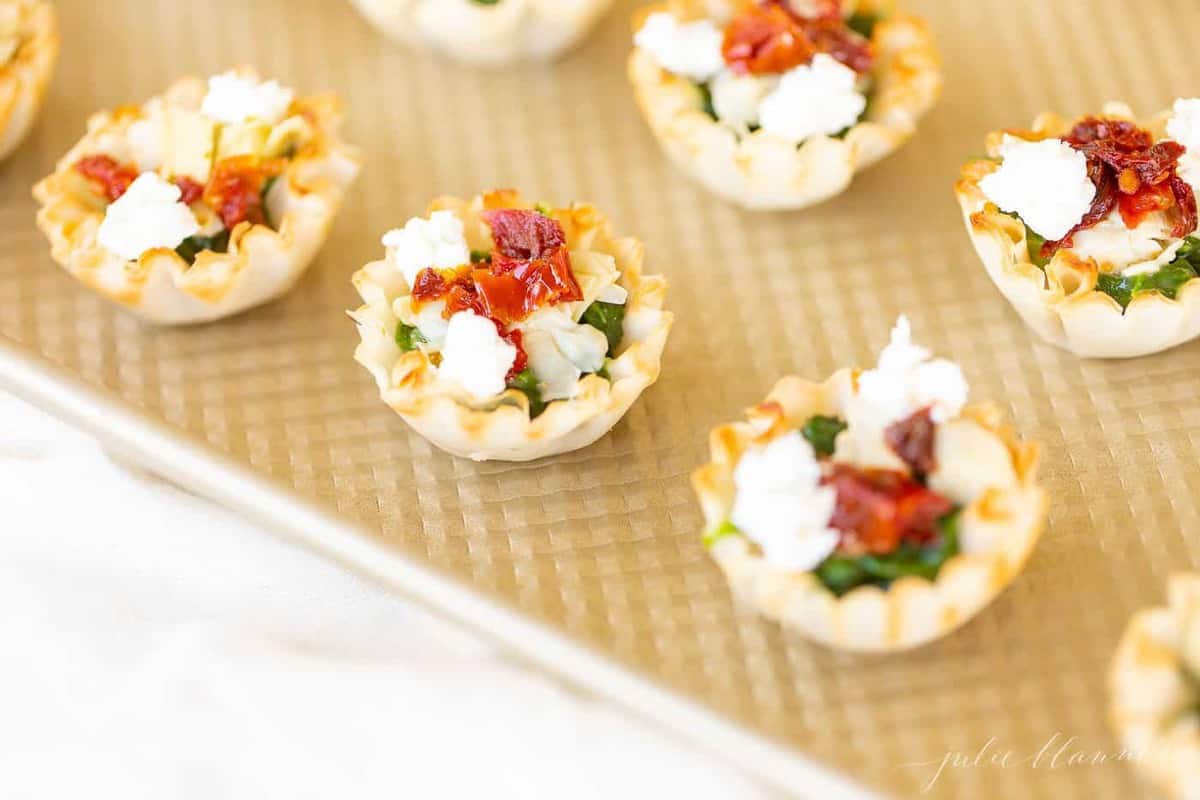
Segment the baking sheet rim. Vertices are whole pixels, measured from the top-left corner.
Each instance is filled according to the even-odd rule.
[[[329,559],[506,648],[561,681],[605,697],[778,790],[799,796],[869,798],[880,797],[851,778],[776,743],[633,671],[429,565],[422,564],[376,542],[358,526],[211,447],[195,443],[170,426],[139,413],[136,408],[74,376],[0,334],[0,387],[92,436],[140,466],[210,500],[262,523],[272,534]]]

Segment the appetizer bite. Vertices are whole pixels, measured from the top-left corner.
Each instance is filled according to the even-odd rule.
[[[51,79],[59,50],[58,18],[54,5],[44,0],[0,0],[0,97],[4,98],[0,108],[0,159],[6,158],[20,145],[30,130],[39,112]]]
[[[576,45],[612,6],[613,0],[352,0],[361,13],[386,35],[402,44],[425,47],[467,63],[494,65],[526,60],[551,60]]]
[[[594,207],[582,203],[563,208],[525,204],[515,191],[495,191],[468,202],[452,198],[436,199],[425,218],[415,218],[383,237],[387,258],[367,265],[354,276],[354,283],[365,304],[351,314],[362,338],[355,359],[373,373],[384,401],[425,438],[452,454],[477,460],[526,461],[579,449],[596,441],[615,425],[644,390],[656,380],[673,316],[662,309],[668,285],[662,277],[643,275],[644,246],[634,238],[613,238],[608,222]]]
[[[1048,342],[1085,357],[1112,358],[1134,357],[1167,349],[1200,335],[1200,284],[1195,281],[1200,264],[1196,188],[1200,183],[1200,99],[1177,100],[1173,110],[1139,125],[1126,105],[1108,104],[1101,115],[1069,120],[1047,112],[1035,121],[1031,130],[994,131],[987,137],[987,157],[965,163],[955,189],[971,239],[992,280],[1029,326]]]
[[[856,651],[890,651],[911,648],[943,636],[973,617],[1015,578],[1038,540],[1046,508],[1046,495],[1035,483],[1037,447],[1018,443],[991,406],[965,407],[969,388],[959,367],[912,343],[908,321],[901,316],[875,370],[841,370],[821,385],[790,376],[781,380],[764,402],[748,411],[748,421],[717,427],[710,436],[711,462],[695,472],[692,479],[706,517],[705,545],[728,579],[735,595],[759,612],[827,646]]]
[[[359,155],[339,140],[340,111],[336,97],[298,97],[274,81],[263,82],[249,69],[202,79],[186,78],[141,106],[126,106],[92,115],[86,135],[33,190],[41,205],[37,223],[50,242],[53,259],[86,285],[148,321],[164,324],[198,323],[229,316],[277,297],[293,287],[323,244],[346,190],[359,171]]]
[[[892,3],[873,0],[672,0],[638,11],[629,74],[639,107],[668,156],[683,172],[716,194],[749,209],[799,209],[821,202],[846,190],[856,173],[892,153],[915,133],[917,122],[935,103],[942,89],[941,63],[930,32],[922,21],[910,15],[885,13]]]
[[[1133,754],[1141,773],[1163,796],[1175,800],[1200,800],[1200,669],[1200,574],[1180,574],[1171,577],[1168,592],[1169,606],[1143,610],[1133,617],[1121,640],[1109,676],[1112,707],[1111,716],[1122,747]]]

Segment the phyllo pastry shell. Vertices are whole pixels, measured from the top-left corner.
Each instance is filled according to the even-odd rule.
[[[403,44],[427,48],[464,62],[483,65],[495,65],[527,60],[550,60],[560,55],[580,42],[611,7],[614,0],[353,0],[358,9],[384,34]]]
[[[1128,752],[1145,778],[1165,797],[1174,800],[1200,800],[1200,614],[1200,574],[1180,573],[1171,577],[1168,589],[1168,606],[1143,610],[1134,616],[1121,639],[1109,676],[1112,705],[1111,715],[1122,749]]]
[[[354,357],[374,375],[384,401],[421,435],[448,453],[475,460],[527,461],[583,448],[607,433],[656,379],[674,315],[663,310],[667,284],[662,277],[643,274],[644,247],[637,239],[613,237],[608,221],[592,205],[578,204],[563,208],[525,204],[514,191],[495,191],[468,201],[442,197],[431,204],[427,218],[416,218],[384,237],[388,257],[363,267],[353,278],[364,305],[352,313],[362,339]]]
[[[261,82],[252,70],[243,69],[204,80],[186,77],[141,106],[124,106],[92,115],[85,136],[60,160],[54,173],[33,187],[39,203],[38,225],[49,240],[53,259],[84,284],[147,321],[162,324],[201,323],[229,316],[276,298],[291,289],[323,246],[347,189],[360,171],[360,156],[337,136],[341,120],[340,102],[332,96],[297,97],[273,81]]]
[[[52,3],[41,0],[0,0],[0,159],[6,158],[20,145],[30,130],[38,114],[49,86],[57,59],[60,44],[56,9]]]
[[[987,157],[964,164],[955,190],[971,240],[990,277],[1025,322],[1046,341],[1082,357],[1125,358],[1159,352],[1200,336],[1200,240],[1197,236],[1195,187],[1200,185],[1200,100],[1179,100],[1173,110],[1138,124],[1125,104],[1108,104],[1100,115],[1069,119],[1047,112],[1036,119],[1030,130],[995,131],[987,136]]]
[[[664,151],[680,170],[715,194],[750,210],[799,209],[820,203],[847,190],[855,174],[889,155],[914,135],[920,118],[938,101],[943,83],[940,58],[929,27],[920,18],[891,11],[892,3],[879,0],[840,3],[836,0],[671,0],[639,10],[634,17],[635,46],[627,67],[636,101]]]
[[[911,345],[903,318],[875,370],[842,369],[820,385],[793,376],[782,379],[763,402],[747,411],[748,421],[720,426],[710,436],[711,461],[692,475],[706,523],[705,543],[739,601],[808,638],[836,649],[882,652],[909,649],[944,636],[974,617],[1016,577],[1038,541],[1046,509],[1046,495],[1036,483],[1037,446],[1019,443],[991,406],[964,406],[967,386],[956,366]]]

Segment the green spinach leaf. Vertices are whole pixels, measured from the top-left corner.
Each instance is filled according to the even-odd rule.
[[[603,332],[608,340],[608,356],[613,357],[622,340],[624,333],[624,322],[626,311],[626,305],[596,301],[586,308],[581,321]]]
[[[809,419],[801,430],[802,435],[812,446],[818,456],[828,457],[833,455],[835,448],[835,442],[837,435],[847,428],[847,424],[838,417],[817,415]]]
[[[396,343],[401,350],[405,352],[415,350],[419,344],[428,342],[426,338],[418,328],[401,323],[399,323],[396,331],[395,338]]]
[[[529,401],[531,419],[536,418],[544,412],[548,404],[543,401],[538,379],[531,369],[527,368],[508,381],[508,387],[521,392],[526,395]]]
[[[197,257],[202,251],[209,250],[218,253],[224,253],[228,251],[230,236],[230,231],[225,229],[213,236],[196,235],[186,239],[176,248],[176,252],[189,266],[194,264]]]

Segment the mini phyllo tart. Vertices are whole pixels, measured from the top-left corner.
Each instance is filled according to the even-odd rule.
[[[361,269],[353,280],[365,304],[351,314],[362,337],[355,358],[373,373],[385,402],[425,438],[452,454],[477,460],[526,461],[579,449],[596,441],[621,419],[641,393],[656,380],[673,316],[662,309],[668,285],[662,277],[643,275],[644,246],[634,238],[613,238],[608,222],[592,205],[578,204],[565,208],[525,205],[515,191],[496,191],[467,202],[447,197],[434,202],[427,217],[414,219],[383,237],[388,256]]]
[[[969,161],[963,168],[955,190],[973,243],[993,281],[1025,321],[1044,339],[1081,356],[1103,358],[1135,357],[1167,349],[1200,335],[1200,251],[1196,191],[1200,183],[1200,100],[1178,100],[1173,109],[1141,125],[1132,120],[1128,106],[1106,105],[1102,115],[1070,120],[1048,113],[1036,119],[1032,129],[994,132],[987,139],[988,157]]]
[[[352,0],[362,14],[387,36],[406,45],[424,47],[467,63],[494,65],[526,60],[549,60],[561,55],[582,40],[613,4],[613,0]]]
[[[1144,610],[1135,615],[1124,633],[1110,671],[1111,717],[1123,749],[1130,753],[1146,779],[1163,795],[1174,800],[1200,800],[1200,677],[1200,574],[1178,574],[1170,579],[1167,606]]]
[[[33,190],[41,205],[37,223],[51,243],[52,257],[78,280],[146,320],[163,324],[198,323],[229,316],[287,293],[322,247],[346,190],[359,171],[359,156],[336,137],[341,115],[334,97],[298,97],[274,81],[263,82],[247,69],[202,80],[185,78],[143,105],[99,113],[90,118],[86,135]]]
[[[51,80],[59,49],[58,17],[52,3],[41,0],[0,0],[0,112],[0,159],[6,158],[21,144],[35,121]]]
[[[707,523],[704,541],[738,598],[765,615],[827,646],[855,651],[890,651],[914,647],[941,637],[969,620],[1015,578],[1039,537],[1047,503],[1035,481],[1037,447],[1018,443],[992,407],[964,407],[969,389],[959,366],[912,344],[907,319],[900,318],[875,370],[841,370],[821,385],[788,376],[779,382],[764,402],[748,411],[748,421],[719,427],[710,435],[711,461],[692,475]]]
[[[683,172],[716,194],[749,209],[797,209],[819,203],[845,191],[858,171],[886,157],[914,134],[919,118],[933,106],[942,91],[940,60],[926,24],[909,14],[885,14],[883,0],[758,0],[673,0],[638,11],[629,74],[640,109],[668,156]]]

